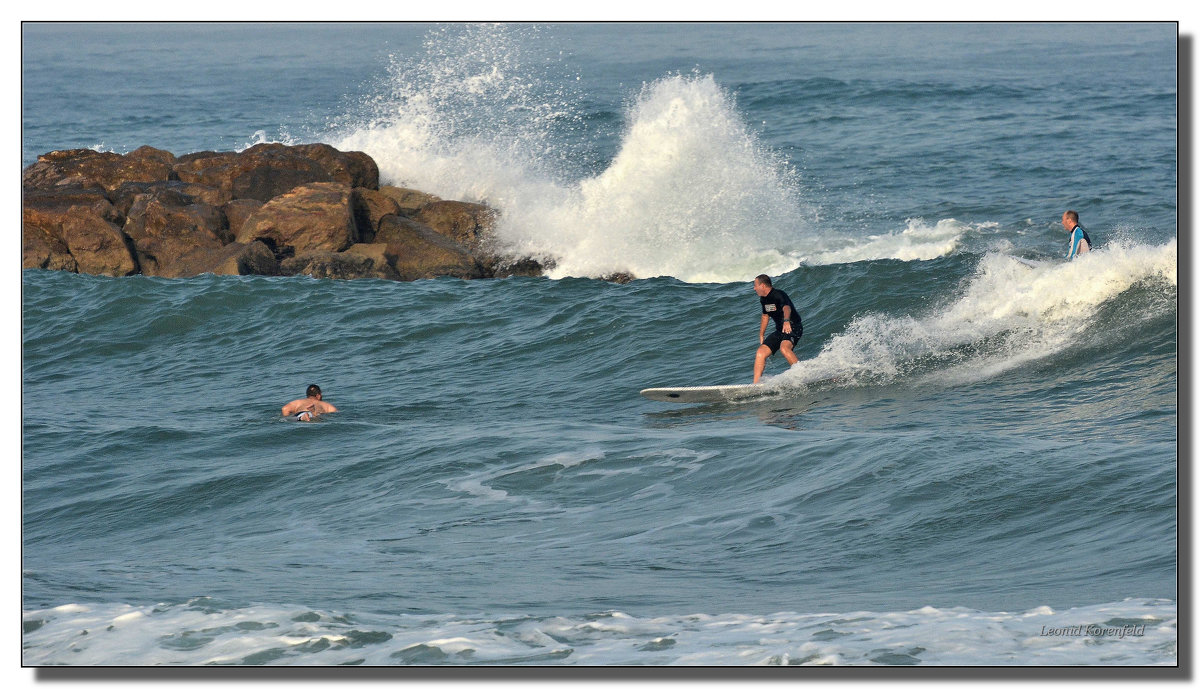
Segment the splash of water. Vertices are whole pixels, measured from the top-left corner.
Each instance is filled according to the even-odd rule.
[[[364,150],[378,161],[383,183],[416,187],[443,197],[488,203],[501,212],[496,237],[501,248],[516,255],[533,255],[553,262],[551,277],[600,276],[620,270],[641,277],[668,275],[692,282],[742,281],[762,272],[781,275],[802,264],[886,258],[922,260],[952,252],[964,226],[952,222],[868,237],[840,237],[819,231],[817,214],[803,197],[798,173],[760,141],[740,116],[734,96],[710,74],[672,74],[645,85],[625,109],[625,125],[614,156],[596,166],[579,163],[597,134],[588,130],[580,93],[574,90],[580,77],[563,74],[560,59],[541,50],[548,43],[538,28],[474,25],[431,30],[419,60],[392,59],[387,78],[362,109],[336,124],[329,142],[338,148]]]
[[[865,313],[851,321],[844,331],[831,337],[816,357],[797,365],[775,379],[778,385],[797,386],[838,377],[847,384],[884,384],[908,376],[960,382],[985,379],[1027,363],[1057,354],[1079,343],[1101,306],[1137,284],[1157,280],[1164,288],[1163,308],[1175,308],[1177,284],[1177,241],[1173,239],[1160,246],[1115,242],[1070,262],[1030,263],[999,253],[986,254],[953,300],[920,317]]]

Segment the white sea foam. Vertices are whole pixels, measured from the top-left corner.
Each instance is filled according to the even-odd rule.
[[[567,174],[568,162],[578,157],[584,118],[580,117],[579,95],[561,86],[575,81],[542,77],[546,62],[529,53],[528,28],[473,26],[460,30],[437,29],[429,34],[423,58],[393,58],[389,79],[369,101],[367,111],[338,124],[326,138],[338,148],[363,150],[377,159],[383,183],[416,187],[446,198],[486,202],[500,211],[496,237],[501,247],[516,255],[533,255],[554,260],[551,277],[596,277],[622,270],[641,278],[667,275],[691,282],[743,281],[760,273],[783,274],[805,263],[814,264],[877,259],[926,260],[953,252],[967,226],[949,219],[930,225],[914,219],[907,227],[879,228],[875,234],[830,234],[803,195],[798,174],[782,157],[760,142],[739,113],[734,96],[711,74],[674,74],[644,85],[628,105],[618,150],[605,169],[594,175]]]
[[[859,665],[1171,665],[1177,663],[1177,614],[1174,600],[1138,599],[1058,610],[1042,605],[1020,612],[988,612],[959,607],[880,612],[737,614],[698,614],[643,618],[616,611],[574,617],[513,617],[474,619],[448,615],[404,615],[344,614],[287,606],[212,606],[200,599],[184,604],[149,606],[108,605],[24,611],[23,662],[35,666],[59,663],[85,665],[181,665],[261,663],[287,665],[333,665],[355,661],[370,665],[483,663],[725,665],[814,664]]]
[[[863,314],[854,318],[844,330],[831,336],[816,357],[792,367],[775,379],[774,385],[802,385],[837,377],[848,383],[885,383],[910,373],[953,382],[983,379],[1065,350],[1079,341],[1099,307],[1139,282],[1155,279],[1169,291],[1177,289],[1177,242],[1173,239],[1159,246],[1114,243],[1069,262],[1028,263],[999,253],[986,254],[952,299],[920,315]],[[1163,299],[1164,305],[1174,306],[1174,299]]]

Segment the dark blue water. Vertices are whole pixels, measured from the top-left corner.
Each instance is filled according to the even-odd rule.
[[[234,150],[262,140],[325,141],[373,155],[386,182],[496,206],[501,240],[514,250],[554,257],[550,278],[408,283],[216,276],[176,280],[25,271],[22,282],[24,662],[28,663],[1043,664],[1175,663],[1178,438],[1175,25],[589,25],[496,27],[400,25],[24,25],[23,164],[54,148]],[[736,405],[672,406],[640,398],[644,386],[749,382],[760,313],[748,279],[765,270],[791,295],[805,321],[799,366],[769,363],[771,397]],[[280,420],[278,408],[316,381],[340,411],[309,425]],[[1060,213],[1074,207],[1102,249],[1067,264]],[[1137,636],[1047,636],[1044,627],[1141,625]],[[624,286],[593,279],[616,269],[639,278]]]

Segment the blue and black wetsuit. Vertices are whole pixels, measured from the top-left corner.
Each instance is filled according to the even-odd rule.
[[[1081,225],[1076,225],[1071,234],[1069,249],[1066,259],[1071,260],[1077,255],[1081,241],[1086,241],[1090,250],[1092,247],[1092,242],[1087,233]]]

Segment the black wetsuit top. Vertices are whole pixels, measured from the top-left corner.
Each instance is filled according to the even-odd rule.
[[[762,308],[762,313],[771,317],[774,322],[776,331],[782,332],[783,316],[783,306],[790,307],[791,313],[790,321],[793,325],[793,332],[797,334],[803,329],[800,316],[794,305],[786,293],[777,288],[772,288],[771,292],[766,297],[760,297]]]

